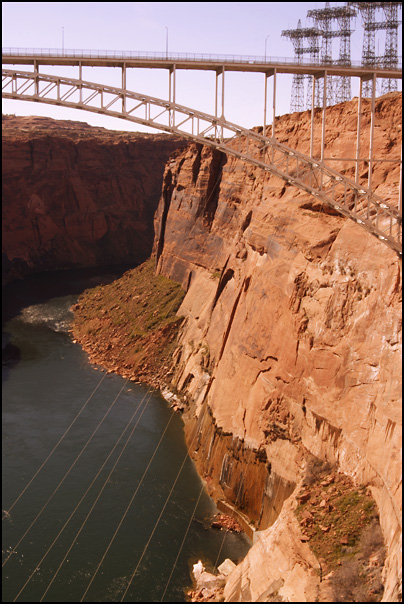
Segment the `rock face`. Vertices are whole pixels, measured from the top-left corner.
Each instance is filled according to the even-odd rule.
[[[312,512],[299,520],[296,513],[301,485],[308,477],[311,458],[330,465],[357,485],[369,487],[377,504],[387,555],[384,568],[384,601],[401,601],[401,262],[395,253],[354,223],[272,175],[202,145],[190,145],[169,161],[164,172],[160,203],[156,212],[154,249],[158,272],[182,284],[186,294],[178,312],[184,319],[168,385],[181,400],[189,450],[212,495],[223,504],[222,510],[239,510],[241,526],[247,516],[255,533],[253,546],[244,561],[227,575],[224,601],[333,601],[322,576],[322,562],[314,553],[300,522],[311,522]],[[21,133],[12,163],[5,162],[7,198],[4,244],[9,264],[29,270],[59,265],[71,266],[86,257],[86,262],[118,261],[121,241],[125,262],[129,261],[126,227],[137,223],[138,232],[147,208],[130,205],[123,173],[141,189],[146,186],[142,177],[154,170],[143,165],[127,137],[112,144],[119,160],[114,164],[105,139],[79,133],[76,140],[30,136]],[[378,100],[373,142],[375,158],[394,159],[400,158],[401,94],[390,94]],[[355,100],[327,109],[326,157],[355,157],[357,104]],[[308,153],[310,142],[310,118],[307,112],[278,118],[275,136],[290,147]],[[399,163],[375,162],[373,174],[374,190],[391,203],[398,198]],[[365,102],[362,123],[362,157],[366,156],[371,119]],[[332,167],[353,177],[354,167],[346,160],[332,163]],[[36,176],[35,186],[19,185],[23,171]],[[360,181],[366,185],[368,165],[360,164]],[[67,193],[72,197],[63,214],[57,212]],[[145,137],[143,150],[138,153],[144,158],[151,140]],[[114,228],[119,235],[118,244],[110,243]],[[327,493],[317,505],[329,505]],[[43,172],[50,169],[51,187]],[[108,200],[118,200],[112,211]],[[323,525],[324,534],[334,528]],[[321,111],[315,118],[320,125]]]
[[[225,592],[226,601],[239,601],[276,592],[287,601],[312,601],[316,563],[306,544],[302,544],[292,504],[281,507],[303,475],[308,453],[334,464],[358,484],[369,485],[377,503],[387,551],[384,601],[398,601],[401,591],[401,262],[395,253],[350,220],[317,203],[304,192],[241,161],[194,144],[166,167],[160,204],[156,217],[156,252],[159,272],[182,283],[187,292],[179,313],[186,317],[176,357],[174,386],[190,403],[184,415],[189,448],[212,494],[239,507],[262,533],[241,567],[231,573]],[[374,142],[375,158],[400,158],[401,93],[378,98]],[[357,99],[328,109],[326,156],[353,157],[355,143]],[[310,116],[307,112],[278,118],[276,135],[281,142],[307,153],[310,139]],[[398,198],[399,164],[375,163],[373,189],[390,202]],[[369,137],[370,117],[365,105],[362,127],[364,156]],[[334,162],[333,167],[352,177],[355,168],[346,162]],[[361,166],[361,181],[366,184],[367,166]]]
[[[53,120],[47,118],[3,116],[3,281],[34,272],[57,269],[121,264],[132,265],[146,259],[150,254],[153,241],[153,217],[159,200],[164,165],[173,151],[185,144],[181,139],[161,134],[151,135],[107,131],[76,122]]]

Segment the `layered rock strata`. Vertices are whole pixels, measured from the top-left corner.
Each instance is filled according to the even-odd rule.
[[[369,486],[377,504],[387,553],[384,571],[384,601],[400,601],[401,589],[401,263],[396,254],[352,222],[279,179],[207,147],[190,145],[183,153],[169,160],[164,174],[160,204],[156,214],[154,251],[159,272],[182,284],[187,293],[178,312],[184,320],[169,379],[171,387],[183,401],[185,426],[189,449],[212,495],[248,518],[257,539],[243,563],[229,573],[224,591],[225,601],[331,601],[319,559],[312,550],[296,513],[300,486],[312,457],[329,463],[352,479],[353,484]],[[375,156],[385,159],[399,158],[401,134],[401,94],[391,94],[378,100],[373,141]],[[356,136],[357,100],[327,109],[327,157],[354,157]],[[310,122],[308,113],[283,116],[276,121],[276,135],[279,141],[307,153],[310,145]],[[376,191],[390,203],[398,197],[399,163],[375,162],[373,180]],[[363,156],[369,139],[370,115],[365,102],[361,128]],[[352,177],[354,165],[338,160],[331,166]],[[368,165],[360,165],[360,180],[366,185]],[[100,310],[101,323],[105,324],[105,310]],[[26,210],[21,209],[22,224]]]
[[[164,165],[173,151],[184,145],[180,138],[161,134],[151,135],[109,131],[77,122],[53,120],[47,118],[3,116],[3,281],[34,272],[57,269],[124,264],[128,266],[144,261],[150,254],[153,241],[153,218],[160,196]]]
[[[284,503],[304,473],[308,454],[335,464],[356,483],[369,486],[377,503],[387,551],[384,601],[398,601],[401,591],[401,262],[396,254],[357,225],[292,186],[241,161],[202,146],[194,145],[166,167],[160,205],[157,213],[155,250],[159,272],[183,284],[187,294],[179,311],[185,318],[175,359],[175,388],[189,402],[184,417],[190,451],[212,494],[239,506],[261,532],[259,542],[254,546],[241,567],[232,572],[225,593],[226,601],[244,601],[246,593],[262,602],[273,593],[287,601],[309,601],[318,585],[317,564],[308,544],[302,542],[300,528],[293,512],[293,498]],[[390,94],[377,101],[374,141],[375,158],[399,158],[401,133],[401,94]],[[354,157],[357,99],[328,109],[326,157]],[[276,124],[278,140],[307,153],[310,139],[309,112],[281,117]],[[372,181],[375,191],[390,202],[398,198],[399,163],[376,162]],[[363,146],[369,138],[370,116],[366,103],[362,123]],[[332,166],[350,176],[355,172],[353,166],[341,161]],[[368,166],[362,165],[361,180],[366,184]]]

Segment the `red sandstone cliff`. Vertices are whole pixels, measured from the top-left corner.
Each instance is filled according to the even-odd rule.
[[[185,417],[188,442],[198,467],[215,497],[236,503],[264,533],[241,566],[232,573],[225,590],[226,601],[266,601],[263,596],[274,593],[288,601],[312,601],[313,597],[324,599],[309,545],[301,543],[290,500],[272,529],[284,501],[302,477],[309,454],[334,464],[357,484],[369,486],[378,505],[388,555],[384,571],[385,587],[384,601],[398,601],[401,591],[401,264],[396,254],[353,222],[314,202],[307,194],[243,162],[195,144],[165,170],[161,202],[156,217],[156,251],[159,272],[182,283],[187,292],[179,313],[186,317],[176,359],[174,386],[190,402]],[[375,157],[387,159],[400,157],[401,123],[401,93],[387,95],[376,102]],[[328,109],[326,156],[354,157],[357,100]],[[277,124],[277,139],[307,153],[310,136],[309,112],[281,117]],[[374,172],[374,189],[391,202],[398,197],[399,163],[377,163]],[[364,154],[369,136],[370,115],[366,108],[362,126]],[[353,175],[353,165],[336,161],[332,167]],[[367,181],[367,165],[361,166],[362,183]]]
[[[47,118],[3,116],[3,281],[32,272],[65,268],[120,264],[135,264],[144,260],[150,255],[153,238],[153,217],[159,200],[164,165],[173,151],[185,144],[180,139],[162,134],[151,135],[109,131],[77,122],[53,120]]]
[[[384,601],[399,601],[401,586],[401,265],[395,253],[347,219],[316,203],[305,193],[256,168],[205,147],[191,145],[167,165],[155,225],[156,238],[154,247],[160,272],[182,283],[187,292],[179,312],[185,319],[174,358],[172,385],[188,403],[184,415],[188,443],[200,472],[214,497],[237,505],[260,532],[246,559],[229,575],[224,593],[225,601],[330,601],[327,580],[318,573],[324,566],[311,549],[310,535],[303,531],[314,511],[307,511],[302,521],[294,514],[297,503],[313,496],[314,490],[298,491],[313,459],[333,464],[342,480],[369,487],[377,503],[387,552],[384,574]],[[374,142],[376,157],[398,158],[401,135],[401,94],[392,94],[378,100]],[[327,110],[327,155],[353,156],[356,137],[356,100]],[[276,135],[281,142],[307,152],[310,138],[309,115],[305,113],[279,117]],[[396,196],[399,179],[399,164],[376,163],[374,177],[377,192],[391,202]],[[328,490],[339,484],[337,478],[320,482],[318,508],[332,505]],[[364,113],[362,127],[364,151],[369,137],[369,113]],[[106,323],[105,310],[100,299],[94,323]],[[331,166],[352,175],[354,169],[347,163],[334,162]],[[322,526],[329,544],[338,527]],[[367,165],[361,165],[361,179],[366,183]],[[129,276],[118,283],[122,289]],[[120,350],[125,343],[119,335]]]

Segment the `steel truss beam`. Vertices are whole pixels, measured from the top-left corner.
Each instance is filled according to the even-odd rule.
[[[402,254],[401,215],[398,210],[373,193],[370,188],[366,189],[359,184],[347,179],[318,160],[311,158],[259,133],[241,127],[225,120],[224,116],[214,116],[177,104],[174,91],[168,101],[148,96],[121,88],[116,88],[96,83],[33,72],[3,69],[3,99],[34,101],[80,109],[128,120],[143,125],[183,136],[195,142],[211,146],[227,154],[241,159],[275,175],[336,209],[342,215],[347,216],[398,253]]]

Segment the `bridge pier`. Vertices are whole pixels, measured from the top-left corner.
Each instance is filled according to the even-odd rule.
[[[322,124],[321,145],[320,160],[323,164],[324,160],[325,140],[326,120],[326,116],[327,94],[327,71],[324,71],[324,76],[323,97],[322,120]]]
[[[176,66],[174,63],[169,69],[169,104],[175,104],[176,100]],[[175,127],[175,110],[174,112],[169,108],[169,124],[171,127]]]
[[[220,69],[216,70],[216,74],[215,97],[215,118],[224,117],[224,110],[225,88],[225,68],[223,65]],[[219,85],[220,75],[221,77],[221,96],[220,94],[221,102],[221,116],[218,115],[219,99]],[[215,139],[217,134],[215,129]]]
[[[122,65],[122,89],[125,90],[126,90],[126,65],[125,61]],[[124,94],[122,97],[122,113],[125,114],[126,112],[126,98]]]
[[[39,92],[39,82],[38,78],[39,72],[38,62],[36,61],[34,61],[34,73],[36,74],[34,86],[34,92],[35,96],[38,96]]]
[[[375,107],[376,85],[376,79],[375,74],[372,79],[373,80],[372,85],[371,115],[370,137],[369,146],[369,155],[368,178],[368,189],[371,194],[372,181],[373,161],[374,133],[375,111]]]
[[[315,109],[315,105],[316,85],[317,79],[315,75],[314,74],[312,77],[312,95],[311,118],[311,122],[310,145],[310,157],[314,157],[314,129]]]
[[[80,60],[79,65],[79,81],[82,82],[82,63]],[[82,103],[82,87],[80,83],[79,90],[79,102]]]
[[[264,107],[263,130],[263,136],[266,137],[267,121],[268,90],[268,81],[269,77],[273,76],[273,83],[272,106],[272,128],[271,139],[276,140],[275,126],[276,114],[276,87],[277,71],[275,67],[273,70],[265,72],[264,91]],[[266,146],[263,146],[263,153],[262,158],[265,163]]]
[[[359,172],[360,150],[360,142],[361,126],[362,104],[363,78],[359,78],[359,88],[358,105],[357,128],[356,156],[355,175],[355,183],[358,184],[359,182]]]

